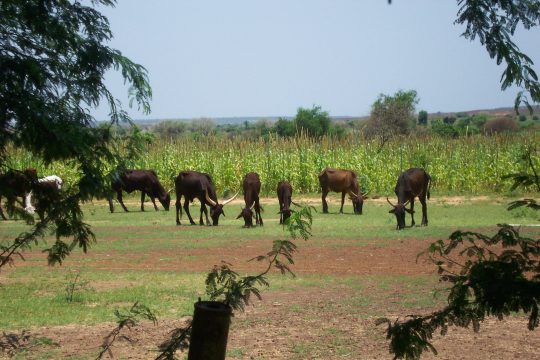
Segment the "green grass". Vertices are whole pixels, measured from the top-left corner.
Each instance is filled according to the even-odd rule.
[[[198,257],[185,253],[167,255],[167,251],[177,249],[214,249],[222,247],[240,247],[254,243],[271,245],[270,240],[285,237],[283,230],[278,224],[277,205],[266,205],[263,215],[265,226],[252,229],[243,229],[241,220],[235,220],[240,205],[230,205],[226,208],[227,218],[222,218],[218,227],[174,225],[174,212],[154,211],[110,214],[104,203],[84,205],[87,220],[96,233],[98,241],[90,249],[87,255],[68,258],[64,266],[47,267],[45,257],[37,251],[47,246],[41,243],[26,262],[17,259],[15,267],[3,269],[0,280],[2,290],[0,294],[0,328],[5,330],[68,324],[94,324],[115,320],[113,312],[117,308],[126,308],[138,301],[150,307],[161,318],[172,318],[192,314],[194,300],[204,296],[204,272],[159,271],[152,269],[128,270],[114,270],[115,260],[127,255],[134,264],[153,256],[152,252],[158,251],[160,261],[189,261]],[[388,213],[389,205],[367,200],[364,208],[365,214],[358,216],[351,214],[351,204],[346,205],[346,214],[337,214],[338,205],[330,204],[331,214],[315,213],[311,246],[336,247],[388,246],[407,239],[444,239],[455,229],[479,230],[494,234],[496,222],[536,223],[537,213],[524,211],[513,217],[506,210],[506,200],[491,199],[484,202],[465,203],[457,205],[435,201],[428,203],[430,226],[395,231],[395,217]],[[440,303],[444,297],[434,298],[433,289],[437,287],[437,276],[342,276],[298,274],[296,278],[273,275],[269,277],[271,288],[264,291],[290,293],[303,290],[316,292],[329,286],[352,294],[328,306],[346,305],[357,312],[359,318],[382,315],[388,310],[377,305],[383,301],[406,310],[431,308]],[[64,295],[69,273],[78,270],[90,288],[78,292],[74,302],[67,302]],[[8,241],[29,227],[20,221],[1,222],[1,240]],[[300,304],[291,303],[285,306],[290,312],[310,317]],[[523,230],[538,236],[538,229]],[[96,260],[101,262],[100,270],[93,265]],[[419,224],[421,217],[419,208],[416,218]],[[192,213],[199,213],[197,204]],[[242,259],[241,250],[236,257]],[[348,351],[345,343],[342,351]],[[304,350],[297,348],[299,355]],[[303,242],[297,243],[302,248]],[[137,209],[130,203],[129,207]]]

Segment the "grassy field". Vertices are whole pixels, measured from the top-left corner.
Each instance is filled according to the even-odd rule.
[[[226,217],[221,219],[218,227],[174,225],[174,211],[139,211],[136,198],[128,199],[127,206],[134,211],[110,214],[104,201],[84,206],[87,221],[91,224],[98,240],[85,255],[77,251],[60,266],[47,268],[45,256],[40,251],[46,243],[25,254],[26,261],[17,260],[15,266],[7,268],[0,274],[0,282],[3,289],[0,293],[0,330],[16,332],[53,326],[65,327],[74,324],[103,327],[101,336],[106,336],[115,309],[126,308],[138,301],[148,306],[156,313],[162,324],[192,313],[193,303],[199,297],[204,297],[204,279],[207,272],[222,260],[228,261],[242,273],[261,270],[261,264],[246,261],[269,250],[272,240],[286,237],[283,228],[278,224],[277,205],[273,200],[263,199],[265,227],[243,229],[241,220],[235,220],[241,206],[237,201],[225,207]],[[353,216],[351,203],[346,203],[345,214],[338,214],[339,205],[335,196],[330,204],[330,214],[322,214],[318,199],[306,199],[317,204],[313,227],[313,237],[306,242],[301,241],[293,269],[298,276],[294,278],[271,274],[269,289],[263,292],[263,301],[233,319],[229,358],[248,358],[255,345],[236,337],[257,328],[262,329],[290,319],[301,328],[302,324],[328,320],[334,314],[343,314],[344,323],[326,326],[315,334],[334,346],[331,354],[314,345],[312,336],[304,336],[294,343],[284,342],[284,354],[263,353],[259,358],[310,358],[315,355],[330,358],[353,357],[358,350],[345,324],[366,321],[378,316],[396,316],[429,310],[444,303],[444,294],[434,298],[435,290],[441,288],[432,265],[415,262],[416,254],[425,249],[431,241],[446,238],[455,229],[481,230],[492,234],[496,229],[495,224],[504,222],[528,224],[536,222],[537,214],[526,211],[511,213],[505,210],[508,199],[497,197],[474,199],[451,197],[435,198],[428,202],[429,226],[396,231],[394,218],[386,201],[368,200],[364,207],[365,215]],[[7,241],[28,227],[20,221],[7,221],[0,224],[0,241]],[[40,354],[44,358],[67,357],[64,349],[41,344],[24,356]],[[74,293],[73,301],[66,300],[66,286],[72,282],[76,273],[87,284]],[[100,341],[93,350],[77,349],[82,358],[95,356]],[[523,229],[538,237],[538,231],[533,228]],[[266,337],[279,339],[283,335],[268,333]],[[418,206],[415,220],[420,223],[421,211]],[[192,209],[192,215],[199,215],[197,203]],[[60,337],[53,340],[62,344],[65,340]],[[184,214],[183,224],[189,224]]]

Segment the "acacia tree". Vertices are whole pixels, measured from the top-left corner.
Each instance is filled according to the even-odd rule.
[[[146,70],[126,57],[119,51],[105,45],[112,37],[107,18],[94,8],[98,6],[115,6],[115,0],[89,0],[85,6],[78,1],[58,0],[1,0],[0,8],[0,167],[5,170],[8,166],[6,147],[11,144],[26,149],[47,163],[58,160],[76,163],[80,179],[63,193],[43,221],[38,222],[31,230],[20,234],[12,243],[0,246],[0,268],[13,261],[13,256],[38,241],[43,235],[52,231],[56,236],[56,241],[47,251],[50,265],[61,261],[78,245],[84,252],[95,238],[89,226],[85,224],[79,203],[104,194],[113,172],[104,166],[110,163],[121,169],[129,159],[137,155],[141,149],[141,137],[139,132],[115,133],[110,126],[123,122],[131,123],[127,114],[104,84],[104,74],[110,70],[119,70],[129,87],[130,105],[135,101],[141,110],[148,113],[151,96]],[[108,106],[110,117],[109,126],[97,126],[90,110],[103,103]],[[125,144],[124,157],[119,156],[120,144]],[[13,201],[8,206],[17,208]]]
[[[364,128],[364,134],[369,137],[378,139],[381,147],[394,136],[408,134],[415,121],[414,113],[415,107],[419,100],[415,90],[404,91],[400,90],[393,95],[380,94],[372,106],[370,117]]]

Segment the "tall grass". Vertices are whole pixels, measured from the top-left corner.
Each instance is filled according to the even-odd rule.
[[[520,160],[524,150],[524,144],[538,143],[540,136],[534,133],[527,134],[500,135],[489,137],[479,135],[454,139],[446,139],[435,137],[422,138],[410,137],[392,141],[381,147],[378,141],[367,141],[359,137],[351,136],[341,139],[326,137],[315,139],[303,136],[292,138],[271,138],[254,140],[240,140],[212,137],[205,137],[201,139],[155,140],[135,167],[156,170],[166,188],[173,188],[175,176],[181,171],[189,169],[207,172],[212,175],[219,193],[239,190],[244,174],[254,171],[261,176],[264,194],[273,194],[278,181],[285,179],[290,181],[297,193],[319,192],[318,175],[326,166],[356,170],[359,175],[362,187],[378,194],[391,194],[400,171],[413,167],[424,167],[433,178],[432,189],[440,192],[469,194],[506,191],[511,183],[500,178],[505,174],[525,170],[524,165]],[[65,177],[69,183],[77,180],[77,170],[69,163],[55,163],[47,165],[40,163],[30,154],[19,149],[11,149],[9,165],[16,168],[35,167],[42,175],[55,174]],[[536,155],[535,160],[540,165],[540,156]]]

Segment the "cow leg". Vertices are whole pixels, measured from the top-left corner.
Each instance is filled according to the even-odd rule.
[[[144,205],[145,195],[146,195],[144,191],[141,191],[141,211],[144,212]]]
[[[428,225],[427,212],[427,207],[425,195],[421,198],[418,199],[420,200],[422,207],[422,221],[421,225],[423,226],[427,226]]]
[[[2,209],[1,204],[1,196],[0,199],[0,216],[1,216],[3,220],[7,220],[7,219]]]
[[[342,192],[341,205],[340,209],[340,213],[343,213],[343,209],[345,197],[346,193],[344,192]]]
[[[154,206],[155,211],[158,211],[159,210],[156,204],[155,199],[154,197],[150,196],[150,198]]]
[[[412,227],[416,226],[415,225],[414,216],[414,197],[413,197],[410,202],[411,216],[412,221],[411,226]]]
[[[326,189],[323,189],[322,192],[322,197],[323,213],[328,213],[328,205],[326,201],[326,199],[328,192]]]
[[[181,196],[177,195],[179,194],[177,192],[176,197],[175,207],[176,209],[176,223],[177,225],[181,225],[179,215],[180,210],[181,212]]]
[[[128,212],[128,210],[124,204],[122,198],[122,192],[120,189],[117,193],[117,199],[123,208],[125,212]]]
[[[259,202],[259,198],[257,198],[255,202],[256,216],[256,222],[258,225],[263,226],[263,222],[261,214],[260,204]],[[257,217],[258,215],[258,219],[257,221]]]
[[[283,209],[283,205],[280,201],[279,208],[280,220],[279,224],[283,224],[283,212],[282,214]]]
[[[186,198],[184,202],[184,209],[186,213],[187,214],[191,225],[195,225],[195,223],[192,218],[189,211],[189,199]]]
[[[207,223],[208,226],[208,220],[207,209],[204,203],[204,202],[201,203],[200,212],[200,219],[199,223],[201,226],[204,225],[203,216],[203,211],[206,215]]]
[[[110,212],[113,213],[114,213],[114,208],[112,198],[113,197],[109,196],[107,197],[109,204]]]

